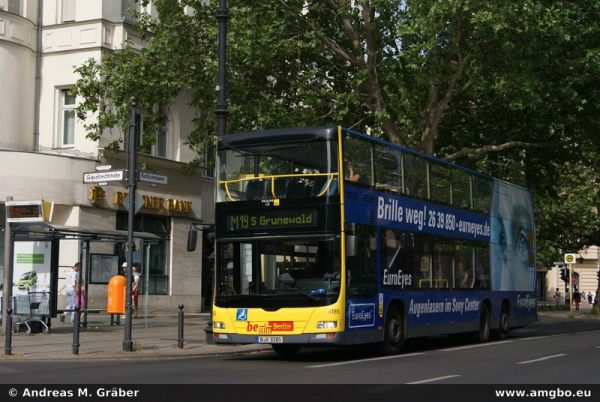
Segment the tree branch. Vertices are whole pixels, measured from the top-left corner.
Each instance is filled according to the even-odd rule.
[[[340,19],[342,23],[342,27],[350,39],[354,49],[362,53],[362,50],[360,42],[360,38],[358,34],[354,28],[351,20],[348,16],[340,14],[338,11],[341,6],[339,0],[336,5],[333,0],[326,0],[326,2],[330,7],[330,8]]]
[[[365,64],[361,57],[353,57],[346,52],[341,46],[339,46],[335,40],[321,33],[317,27],[305,16],[299,13],[298,16],[314,33],[325,45],[329,49],[342,58],[352,64],[363,68]],[[283,0],[279,0],[280,4],[285,8],[292,11],[292,12],[296,12],[298,10],[293,9]]]
[[[489,145],[478,148],[464,148],[454,153],[445,155],[444,159],[451,161],[455,161],[459,159],[466,159],[471,163],[475,162],[482,159],[486,156],[493,153],[498,153],[512,149],[518,148],[527,149],[541,149],[554,148],[562,145],[559,143],[531,143],[519,141],[510,141],[505,143],[497,145]]]
[[[379,82],[377,64],[378,49],[375,36],[373,29],[373,21],[375,17],[375,12],[366,2],[362,7],[362,14],[364,26],[364,33],[366,41],[367,66],[369,74],[367,79],[366,88],[368,92],[367,96],[371,99],[371,108],[382,115],[381,121],[384,130],[391,142],[405,146],[404,138],[399,134],[395,121],[389,115]]]
[[[305,82],[289,78],[278,73],[270,69],[262,68],[253,64],[249,64],[238,61],[235,65],[242,66],[248,69],[253,70],[265,75],[270,75],[278,80],[283,82],[287,82],[291,86],[297,88],[301,88],[313,92],[319,96],[319,97],[333,100],[336,98],[328,93],[321,90],[324,86],[322,84],[318,85],[312,85]]]
[[[458,82],[463,78],[465,69],[472,55],[468,54],[464,55],[460,48],[465,35],[463,22],[464,14],[461,12],[458,17],[456,33],[452,37],[452,45],[456,54],[456,59],[457,65],[456,69],[448,78],[445,92],[440,100],[441,83],[434,83],[431,85],[428,103],[424,116],[423,129],[421,137],[421,147],[422,151],[428,154],[433,154],[434,150],[434,145],[438,135],[439,124],[450,103],[458,92],[467,89],[470,84],[469,82],[465,83],[460,89],[457,89]],[[438,59],[437,63],[441,63]]]

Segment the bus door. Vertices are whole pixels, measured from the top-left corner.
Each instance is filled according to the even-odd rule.
[[[382,324],[378,316],[378,284],[376,259],[376,239],[374,226],[355,224],[353,234],[355,243],[351,249],[347,247],[347,254],[345,260],[347,284],[346,290],[346,310],[347,314],[346,325],[349,342],[363,342],[371,340],[377,340],[377,327]]]

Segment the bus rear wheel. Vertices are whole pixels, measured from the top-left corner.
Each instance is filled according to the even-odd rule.
[[[490,340],[490,335],[491,331],[490,324],[490,312],[488,306],[485,304],[483,304],[480,312],[479,325],[479,329],[477,334],[477,338],[479,342],[484,343]]]
[[[494,335],[496,339],[504,339],[508,337],[510,326],[510,316],[507,308],[503,307],[501,312],[499,324],[499,329],[495,330]]]
[[[400,311],[396,306],[390,306],[386,315],[384,339],[382,347],[383,354],[391,355],[400,353],[404,350],[405,344],[405,338],[406,336],[403,316]]]
[[[284,344],[272,344],[272,347],[275,353],[280,356],[286,358],[291,358],[293,357],[300,351],[301,347],[300,345]]]

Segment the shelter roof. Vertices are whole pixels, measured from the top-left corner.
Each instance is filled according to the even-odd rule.
[[[45,222],[29,222],[25,223],[13,223],[12,227],[12,231],[17,239],[23,240],[24,238],[28,240],[42,239],[46,240],[59,239],[78,239],[96,241],[126,241],[128,236],[128,232],[123,230],[112,230],[58,225]],[[132,237],[150,241],[155,240],[155,242],[164,238],[153,233],[143,232],[134,232]]]

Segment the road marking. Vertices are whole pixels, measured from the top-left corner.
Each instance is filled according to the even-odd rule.
[[[462,350],[476,348],[489,346],[493,346],[503,344],[515,342],[512,340],[505,340],[507,341],[503,341],[488,343],[471,345],[456,347],[441,349],[437,350],[446,352],[451,351]]]
[[[400,358],[423,355],[426,353],[420,352],[416,353],[388,356],[373,358],[364,359],[348,361],[344,362],[332,363],[318,365],[306,366],[306,368],[321,368],[328,367],[337,366],[367,362],[385,360]]]
[[[518,338],[518,340],[523,341],[530,340],[534,340],[547,338],[556,337],[560,335],[547,335],[545,336],[537,336],[522,338]]]
[[[541,358],[525,361],[519,362],[516,364],[526,364],[538,362],[547,360],[564,356],[566,356],[566,354],[555,354],[557,355],[546,356]]]
[[[12,374],[19,373],[19,370],[4,367],[0,367],[0,374]]]
[[[447,379],[451,378],[460,377],[460,375],[449,375],[445,376],[427,379],[413,382],[405,383],[408,384],[421,384],[433,382]]]

